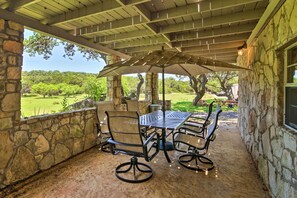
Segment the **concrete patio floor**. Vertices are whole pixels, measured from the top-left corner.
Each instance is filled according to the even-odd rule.
[[[116,166],[123,162],[129,161],[130,157],[125,155],[113,155],[99,151],[98,148],[94,148],[48,170],[10,188],[11,192],[5,195],[0,192],[0,196],[11,197],[47,197],[51,198],[58,197],[69,197],[73,198],[88,197],[92,198],[103,197],[152,197],[156,198],[161,197],[180,198],[187,197],[202,197],[213,198],[211,197],[242,198],[261,198],[270,197],[258,174],[250,156],[245,147],[241,139],[236,125],[236,121],[228,119],[220,122],[217,139],[210,146],[210,158],[216,163],[216,168],[211,171],[206,176],[204,172],[196,173],[180,166],[176,160],[179,153],[175,151],[170,151],[169,154],[174,161],[171,165],[167,163],[162,150],[153,161],[148,163],[154,169],[154,175],[152,179],[146,182],[139,184],[131,184],[123,182],[117,179],[114,174]]]

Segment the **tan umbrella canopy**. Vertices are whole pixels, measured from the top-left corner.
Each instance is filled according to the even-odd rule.
[[[113,76],[117,75],[148,72],[157,73],[162,73],[163,97],[163,112],[165,115],[165,101],[164,78],[164,73],[181,75],[190,76],[195,76],[201,74],[213,72],[226,71],[248,70],[248,69],[220,61],[197,56],[189,55],[181,52],[161,50],[157,50],[143,55],[133,57],[129,59],[118,62],[113,64],[107,65],[101,70],[98,76],[99,77]]]
[[[136,56],[129,59],[105,66],[100,72],[98,77],[111,76],[126,74],[139,73],[147,72],[158,73],[164,73],[181,75],[190,76],[195,76],[201,74],[213,72],[224,71],[246,70],[248,69],[220,61],[197,56],[190,55],[180,52],[161,50],[156,51],[150,52],[144,55]]]

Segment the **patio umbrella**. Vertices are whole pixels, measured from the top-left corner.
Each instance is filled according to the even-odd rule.
[[[164,77],[164,73],[182,75],[190,76],[194,76],[198,75],[212,72],[225,71],[248,70],[248,69],[220,61],[202,57],[191,55],[186,54],[181,52],[161,50],[157,50],[146,54],[133,57],[129,59],[118,62],[113,64],[107,65],[100,71],[98,77],[103,77],[119,75],[125,74],[140,73],[148,72],[157,73],[162,73],[163,104],[162,111],[163,109],[163,115],[165,115],[165,94]]]

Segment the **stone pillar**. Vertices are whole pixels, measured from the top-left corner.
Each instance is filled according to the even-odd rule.
[[[152,103],[154,104],[158,104],[159,100],[159,96],[158,83],[158,74],[154,73],[152,75]]]
[[[15,128],[18,124],[20,120],[20,108],[21,72],[22,61],[23,45],[23,37],[24,27],[21,25],[11,21],[0,19],[0,188],[3,187],[3,182],[5,179],[4,173],[9,163],[13,154],[13,135]]]
[[[151,104],[152,100],[152,73],[146,73],[145,89],[145,100],[150,102]]]
[[[110,101],[114,101],[114,104],[117,106],[119,106],[121,103],[122,94],[121,89],[122,85],[121,84],[121,76],[114,76],[110,77],[107,77],[107,100]],[[106,59],[107,60],[107,64],[112,64],[116,62],[120,61],[120,58],[114,55],[108,55]]]

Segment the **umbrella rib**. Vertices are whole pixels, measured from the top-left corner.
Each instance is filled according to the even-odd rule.
[[[181,64],[177,64],[190,76],[192,76]]]

